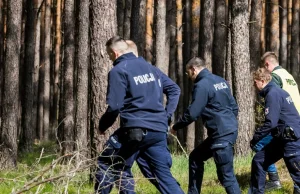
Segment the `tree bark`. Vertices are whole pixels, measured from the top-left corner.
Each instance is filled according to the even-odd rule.
[[[264,54],[266,51],[266,3],[264,0],[262,3],[262,16],[261,27],[260,40],[260,44],[261,52],[260,56]]]
[[[124,20],[125,4],[125,0],[117,0],[117,27],[118,35],[122,37],[123,37]],[[135,10],[131,10],[136,12],[138,11]],[[132,1],[135,2],[135,0]],[[131,30],[130,31],[131,33]]]
[[[168,75],[168,64],[166,64],[166,57],[165,59],[166,53],[165,54],[166,46],[166,0],[158,0],[157,3],[157,15],[156,20],[157,18],[156,25],[156,40],[155,38],[156,44],[156,55],[155,53],[156,59],[156,66],[163,72]]]
[[[294,78],[298,81],[299,71],[299,30],[299,10],[300,4],[299,0],[293,0],[292,13],[292,20],[291,39],[291,53],[290,57],[291,61],[291,71]]]
[[[21,147],[23,151],[29,152],[31,151],[35,135],[35,130],[36,126],[33,122],[33,101],[35,97],[34,94],[33,78],[34,74],[34,67],[35,45],[35,20],[37,12],[35,10],[35,6],[34,1],[28,1],[26,7],[26,12],[27,14],[25,28],[25,55],[24,59],[25,71],[25,89],[24,102],[22,119],[22,123],[23,133],[21,141]]]
[[[130,29],[131,29],[130,25],[131,21],[131,16],[132,10],[131,12],[132,6],[132,0],[125,0],[125,5],[124,20],[123,35],[124,39],[130,39]]]
[[[279,0],[271,0],[270,7],[271,14],[270,15],[270,30],[269,34],[270,38],[269,40],[270,46],[270,50],[276,53],[277,56],[279,56],[280,41],[279,43],[280,37],[279,16]]]
[[[261,25],[262,21],[262,0],[254,0],[256,1],[251,1],[251,8],[250,19],[249,26],[250,24],[249,30],[250,42],[249,40],[250,52],[250,68],[251,72],[255,70],[260,64],[260,58],[261,54],[260,41]]]
[[[288,0],[288,38],[287,43],[288,47],[287,54],[288,55],[287,58],[287,67],[288,71],[291,71],[291,44],[292,28],[292,18],[293,14],[292,10],[293,0]]]
[[[226,56],[225,73],[225,79],[228,83],[230,86],[232,92],[233,92],[232,87],[233,89],[232,69],[231,56],[232,45],[231,44],[231,33],[232,29],[231,24],[232,23],[231,16],[231,12],[232,8],[231,3],[228,2],[228,0],[226,0],[226,4],[228,8],[228,11],[227,16],[228,14],[228,19],[227,26],[229,26],[227,33],[227,37],[226,52]]]
[[[108,0],[92,0],[91,5],[92,5],[91,14],[92,19],[91,26],[91,102],[91,137],[93,141],[93,147],[98,151],[102,150],[104,145],[105,141],[104,139],[99,139],[98,133],[99,127],[99,120],[101,115],[105,112],[106,108],[105,104],[106,104],[107,79],[107,75],[112,63],[109,59],[106,53],[106,49],[105,44],[108,39],[115,35],[117,30],[116,27],[117,22],[116,19],[116,9],[115,2]],[[104,22],[107,25],[103,25]],[[109,132],[106,134],[109,135]]]
[[[287,67],[287,36],[288,32],[287,27],[288,29],[287,20],[287,7],[288,0],[281,0],[280,3],[280,7],[281,5],[282,9],[280,9],[280,48],[279,53],[280,51],[279,57],[280,65],[284,68],[286,69]]]
[[[226,23],[227,16],[226,13],[226,0],[216,0],[215,3],[215,13],[214,36],[213,41],[214,39],[213,50],[212,62],[213,66],[213,73],[222,77],[225,77],[225,71],[226,51],[227,30]]]
[[[248,4],[247,0],[240,1],[236,0],[233,0],[232,9],[232,58],[233,80],[233,89],[237,102],[239,106],[239,113],[238,117],[239,125],[239,136],[237,140],[236,153],[239,155],[247,155],[250,151],[248,144],[252,137],[254,126],[254,119],[253,100],[251,95],[252,89],[252,81],[250,71],[249,30],[247,22],[248,22]]]
[[[43,122],[44,138],[45,140],[49,140],[50,135],[54,136],[53,135],[49,126],[50,125],[49,120],[50,122],[50,64],[51,44],[51,0],[45,0],[45,41],[44,58],[45,56],[44,65],[44,89],[43,104],[44,102],[43,108],[44,106],[43,113]]]
[[[146,0],[133,0],[132,4],[132,8],[130,30],[130,38],[137,44],[138,50],[139,55],[145,57],[145,53],[144,51],[145,47],[145,43],[146,17]]]
[[[63,87],[63,104],[59,105],[63,107],[63,116],[64,120],[62,124],[62,128],[64,132],[63,138],[62,151],[62,155],[70,153],[74,150],[74,115],[75,107],[74,98],[74,82],[73,84],[74,76],[75,40],[75,0],[65,0],[64,3],[64,61],[63,59],[64,66],[63,73],[62,77],[64,86]]]
[[[19,67],[20,59],[19,61],[20,51],[22,17],[22,1],[7,0],[7,23],[6,40],[6,44],[4,64],[4,80],[2,110],[1,134],[0,139],[1,144],[0,149],[0,169],[4,169],[16,167],[18,146],[17,143],[18,119],[19,109]]]
[[[152,51],[153,49],[153,28],[152,30],[153,24],[153,13],[154,1],[152,0],[147,0],[146,9],[146,27],[145,36],[146,40],[145,51],[145,59],[150,63],[152,63],[153,57]]]
[[[56,0],[56,7],[55,26],[55,43],[54,41],[55,46],[55,50],[54,69],[54,75],[53,98],[53,115],[51,120],[52,122],[52,127],[53,125],[57,131],[58,126],[58,114],[59,108],[58,110],[59,102],[59,76],[61,57],[61,17],[62,1],[60,0]],[[58,132],[56,131],[55,131],[56,134]]]
[[[82,154],[87,157],[88,152],[88,148],[89,142],[87,130],[88,130],[88,80],[89,58],[89,0],[79,0],[78,3],[78,22],[79,20],[78,29],[78,39],[76,61],[75,61],[77,68],[77,79],[76,106],[75,129],[75,137],[77,149]]]
[[[199,56],[203,59],[204,59],[206,66],[211,72],[212,70],[212,52],[213,44],[214,24],[214,19],[215,1],[211,0],[202,0],[201,3],[202,3],[201,8],[201,17],[200,24],[201,28],[200,29]]]

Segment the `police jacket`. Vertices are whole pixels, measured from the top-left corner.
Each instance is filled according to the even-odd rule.
[[[273,82],[269,82],[259,93],[265,100],[265,120],[263,125],[258,129],[257,129],[251,142],[252,145],[254,145],[260,140],[271,132],[278,129],[282,132],[283,129],[288,126],[294,130],[295,134],[299,139],[300,135],[300,117],[294,105],[293,101],[291,97],[287,92],[280,88]]]
[[[107,110],[101,118],[99,124],[99,129],[103,132],[113,124],[119,113],[120,115],[121,128],[128,128],[137,127],[151,129],[153,130],[166,132],[167,128],[168,117],[171,117],[176,108],[180,93],[180,89],[176,83],[175,83],[158,69],[147,62],[141,57],[137,58],[133,53],[128,53],[122,55],[115,60],[112,68],[108,75],[108,85],[106,103],[107,101],[108,106]],[[163,93],[167,94],[167,104],[165,109],[163,103]]]
[[[192,94],[192,102],[183,115],[173,127],[174,131],[187,126],[192,122],[197,120],[200,115],[208,131],[208,137],[215,139],[226,135],[236,131],[238,128],[237,119],[236,119],[238,112],[238,107],[234,98],[231,93],[229,86],[226,81],[222,78],[213,74],[206,69],[203,69],[198,75],[195,80],[194,86]]]

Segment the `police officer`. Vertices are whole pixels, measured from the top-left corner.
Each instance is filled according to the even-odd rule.
[[[297,84],[292,75],[279,65],[278,59],[276,54],[273,52],[268,51],[261,58],[262,63],[265,68],[271,73],[272,77],[272,81],[278,85],[281,88],[287,92],[288,92],[291,97],[292,98],[297,110],[299,114],[300,112],[300,97],[298,88]],[[269,181],[266,182],[265,189],[266,190],[280,189],[281,185],[278,174],[275,164],[271,164],[267,170],[269,178]],[[258,151],[265,147],[272,139],[272,138],[271,134],[270,134],[266,136],[261,140],[253,147],[254,151]],[[295,184],[295,188],[300,194],[300,188],[298,188]]]
[[[127,53],[128,46],[122,38],[116,36],[107,41],[106,46],[108,55],[113,62],[113,67],[109,73],[108,80],[107,101],[108,107],[105,113],[100,120],[99,129],[102,134],[112,125],[118,115],[120,114],[121,125],[121,129],[109,140],[113,146],[109,146],[109,150],[117,150],[110,158],[105,154],[99,157],[99,169],[96,175],[96,179],[95,190],[99,193],[109,193],[111,190],[111,186],[115,180],[115,176],[122,176],[122,178],[119,189],[123,193],[134,193],[134,191],[120,188],[124,186],[123,182],[127,182],[127,184],[132,184],[132,175],[122,175],[125,171],[124,169],[132,166],[128,159],[141,156],[146,160],[151,170],[158,181],[160,193],[176,193],[180,194],[183,193],[179,185],[170,172],[171,161],[171,157],[167,148],[166,135],[168,118],[168,114],[163,105],[163,85],[162,81],[170,82],[168,90],[173,90],[176,98],[170,99],[170,103],[175,103],[177,106],[179,87],[170,80],[161,80],[161,73],[155,68],[144,60],[139,59],[132,53]]]
[[[216,164],[218,179],[225,188],[226,192],[231,194],[241,193],[238,183],[234,174],[233,165],[233,146],[236,141],[238,125],[237,122],[238,107],[234,98],[231,93],[229,86],[224,79],[211,73],[205,68],[205,64],[203,60],[197,57],[193,57],[186,65],[186,72],[189,78],[194,82],[194,86],[192,96],[192,102],[183,115],[173,126],[171,131],[174,133],[176,131],[187,126],[201,117],[208,131],[208,138],[204,140],[201,144],[192,151],[189,157],[189,179],[188,194],[196,194],[200,193],[204,170],[204,162],[210,158],[213,157]]]
[[[283,158],[291,176],[296,186],[300,186],[300,162],[300,117],[297,111],[290,95],[285,91],[280,88],[273,82],[271,82],[271,74],[264,68],[259,68],[254,74],[254,80],[256,88],[260,91],[260,95],[265,99],[265,122],[260,128],[256,130],[253,138],[250,143],[251,147],[255,146],[258,142],[270,133],[272,134],[273,138],[270,143],[266,145],[264,149],[259,150],[255,155],[252,161],[251,178],[251,188],[250,193],[257,194],[264,193],[265,187],[265,178],[268,167],[272,164]],[[293,193],[298,193],[296,189]]]

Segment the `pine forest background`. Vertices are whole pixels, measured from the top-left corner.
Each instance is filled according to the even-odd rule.
[[[260,64],[260,56],[266,51],[274,51],[279,57],[280,64],[293,74],[299,85],[299,36],[299,0],[153,0],[0,0],[0,149],[0,169],[14,167],[17,163],[18,152],[31,152],[35,142],[56,141],[59,145],[62,156],[76,150],[82,150],[82,154],[95,157],[96,151],[102,150],[105,139],[101,139],[97,133],[99,119],[106,109],[105,99],[106,95],[107,75],[112,66],[106,53],[105,44],[110,37],[118,35],[136,42],[141,56],[170,76],[181,88],[181,96],[176,113],[176,117],[182,114],[189,103],[192,83],[186,78],[184,65],[192,56],[199,56],[205,59],[208,69],[214,73],[223,77],[229,82],[240,109],[238,118],[239,122],[239,135],[235,150],[237,155],[246,155],[250,152],[249,145],[255,126],[260,119],[260,104],[253,86],[251,74]],[[189,152],[207,136],[200,120],[177,133],[179,140]],[[106,139],[118,126],[117,121],[106,135]]]

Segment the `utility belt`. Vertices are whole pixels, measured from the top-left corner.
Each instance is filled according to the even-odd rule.
[[[292,127],[288,126],[283,126],[285,127],[277,127],[273,129],[271,133],[273,137],[282,138],[280,139],[294,141],[300,138],[295,134],[295,133],[294,129]]]

